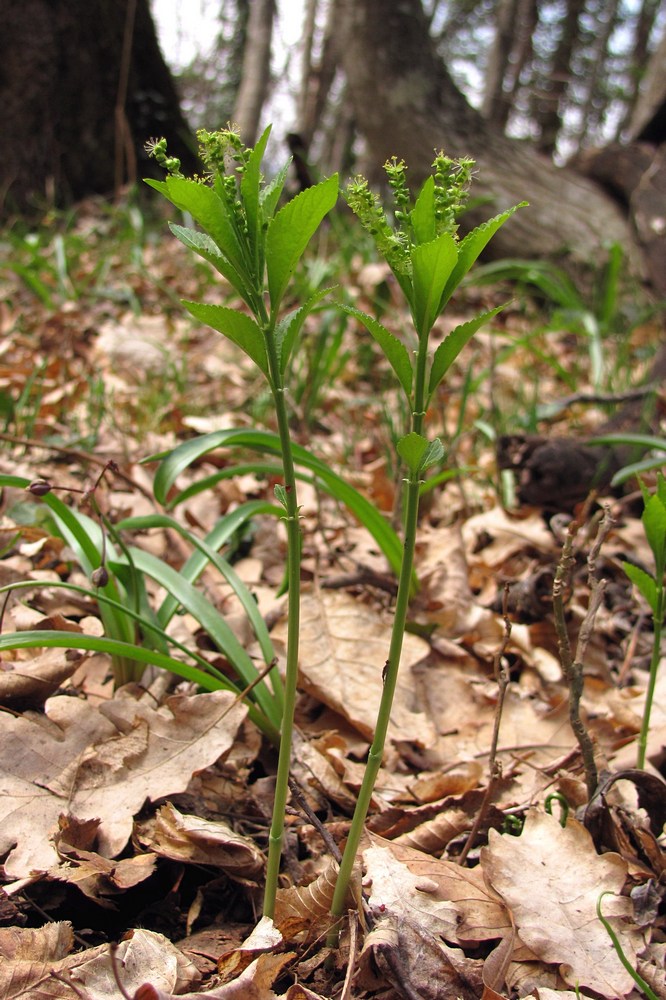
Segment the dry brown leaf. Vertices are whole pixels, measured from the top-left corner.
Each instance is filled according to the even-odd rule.
[[[28,713],[20,717],[3,714],[0,718],[0,745],[3,791],[0,807],[0,851],[8,853],[4,868],[9,878],[19,879],[50,868],[58,860],[50,837],[57,828],[60,813],[69,812],[80,819],[100,818],[97,849],[102,856],[113,857],[123,849],[131,833],[133,817],[148,799],[153,800],[185,790],[192,773],[209,765],[230,748],[246,711],[229,692],[170,698],[165,706],[158,709],[121,697],[103,705],[99,711],[83,701],[63,696],[48,700],[43,717]]]
[[[0,704],[12,706],[33,707],[41,706],[81,665],[82,661],[81,657],[76,655],[72,656],[65,649],[47,649],[36,656],[24,660],[4,661],[0,670]]]
[[[220,868],[231,878],[244,881],[257,881],[264,871],[264,857],[252,840],[237,833],[225,822],[219,820],[213,821],[190,815],[182,815],[170,802],[159,809],[155,817],[138,826],[137,835],[143,846],[161,856],[187,863],[209,865]]]
[[[423,1000],[439,1000],[443,997],[465,1000],[477,1000],[482,983],[481,961],[468,959],[461,950],[447,946],[412,916],[405,917],[394,914],[379,919],[366,939],[360,958],[360,973],[356,981],[370,989],[380,986],[373,968],[377,968],[402,996],[417,996]]]
[[[276,902],[274,924],[286,941],[304,938],[311,941],[331,926],[330,910],[337,877],[337,865],[331,859],[325,869],[310,885],[285,889],[278,889]]]
[[[615,854],[597,855],[592,839],[583,825],[571,818],[563,829],[558,820],[544,812],[530,810],[519,838],[490,831],[488,847],[482,849],[481,862],[486,878],[511,909],[520,939],[544,962],[559,965],[566,983],[590,988],[609,998],[623,996],[633,990],[633,981],[621,963],[605,930],[596,913],[597,898],[604,891],[621,893],[627,874],[627,864]],[[631,910],[629,900],[608,898],[603,911],[613,925],[628,960],[635,965],[637,945],[642,945],[640,935],[617,918]]]
[[[104,906],[112,905],[107,898],[118,894],[142,882],[152,874],[155,866],[155,858],[148,855],[139,855],[117,861],[109,861],[87,847],[94,845],[99,824],[97,819],[80,823],[70,817],[60,817],[60,832],[54,836],[54,843],[62,860],[60,864],[50,869],[48,875],[53,879],[75,885],[87,896]]]
[[[504,937],[512,927],[502,903],[486,885],[479,869],[467,869],[449,861],[436,859],[417,850],[387,841],[370,833],[370,845],[362,849],[365,879],[369,886],[368,904],[376,915],[393,913],[399,920],[408,919],[433,935],[456,944],[481,941]]]
[[[307,692],[338,712],[367,738],[372,739],[383,686],[382,674],[389,648],[391,624],[377,612],[343,593],[331,591],[320,591],[304,595],[301,608],[300,671],[302,685]],[[402,740],[427,746],[434,736],[433,728],[427,717],[415,705],[411,667],[428,653],[428,645],[422,640],[408,633],[405,637],[400,671],[389,732],[388,740]],[[278,634],[281,638],[285,625],[280,622]]]
[[[87,1000],[123,1000],[115,981],[109,947],[104,945],[75,954],[68,954],[74,942],[70,924],[50,924],[38,930],[13,928],[0,931],[0,954],[4,959],[0,964],[0,995],[5,1000],[16,1000],[23,997],[38,1000],[71,1000],[76,994],[70,985],[70,980]],[[149,978],[160,988],[179,994],[196,983],[199,977],[195,967],[164,936],[139,929],[117,947],[116,964],[124,988],[130,996]]]

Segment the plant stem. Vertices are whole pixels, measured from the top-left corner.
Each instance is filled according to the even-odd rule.
[[[388,657],[384,668],[382,693],[374,737],[369,753],[362,784],[359,792],[352,822],[342,859],[332,902],[331,913],[334,917],[340,917],[343,911],[353,867],[382,759],[398,675],[411,589],[419,500],[419,480],[416,474],[407,481],[406,498],[404,552],[401,569]],[[328,943],[333,947],[337,942],[337,931],[333,930]]]
[[[646,751],[652,705],[661,655],[661,640],[665,609],[665,592],[663,586],[659,586],[659,581],[657,581],[658,588],[657,595],[657,611],[653,618],[653,626],[654,630],[652,654],[647,692],[638,744],[637,767],[642,770],[645,765]]]
[[[284,702],[272,821],[269,835],[267,868],[264,899],[264,916],[274,917],[276,895],[284,836],[284,824],[288,794],[295,707],[297,692],[300,621],[300,562],[301,544],[296,481],[284,388],[273,335],[274,325],[271,321],[265,328],[267,350],[273,396],[281,445],[286,505],[288,607],[287,646]]]

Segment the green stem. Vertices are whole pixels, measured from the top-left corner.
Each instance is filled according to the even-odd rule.
[[[665,593],[663,587],[659,587],[657,597],[657,611],[653,618],[653,626],[654,630],[652,654],[647,692],[638,744],[637,767],[642,770],[645,765],[646,752],[652,705],[656,685],[657,675],[661,657],[661,638],[665,607]]]
[[[404,553],[395,608],[389,653],[384,669],[383,688],[373,741],[369,753],[362,784],[359,792],[352,822],[339,870],[330,913],[335,917],[340,917],[343,912],[353,867],[378,773],[381,765],[397,680],[409,604],[419,502],[419,481],[417,476],[412,476],[407,484],[405,524]],[[337,941],[337,931],[333,931],[329,943],[332,947]]]
[[[420,480],[417,473],[412,473],[406,483],[406,501],[404,521],[404,546],[388,658],[384,668],[382,693],[374,735],[336,883],[330,914],[336,918],[342,917],[355,860],[382,760],[397,681],[411,592],[420,494]],[[416,361],[416,373],[412,412],[412,430],[421,434],[425,416],[425,390],[427,347],[427,336],[419,337],[419,349]],[[339,919],[331,931],[327,943],[331,948],[337,945]]]
[[[274,325],[271,321],[265,328],[267,352],[281,448],[286,504],[288,607],[287,646],[284,703],[272,821],[269,835],[267,868],[264,901],[264,916],[273,918],[284,836],[284,824],[288,794],[288,782],[290,770],[295,708],[297,691],[300,620],[300,564],[301,544],[296,482],[284,388],[273,335]]]

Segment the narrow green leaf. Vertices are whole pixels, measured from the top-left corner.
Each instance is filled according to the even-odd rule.
[[[435,187],[434,178],[431,174],[426,180],[422,187],[410,216],[411,223],[414,235],[415,244],[424,244],[436,239],[436,220],[434,194]]]
[[[442,233],[439,237],[428,243],[416,246],[412,249],[411,256],[413,272],[413,299],[412,304],[415,327],[420,337],[427,336],[439,314],[443,291],[458,259],[458,245],[450,234]]]
[[[261,371],[268,377],[269,369],[264,336],[263,332],[252,318],[236,310],[222,305],[183,301],[184,305],[195,318],[208,325],[222,334],[242,349],[254,362]]]
[[[636,565],[624,561],[622,564],[624,571],[631,581],[636,587],[645,599],[655,615],[658,613],[658,605],[657,588],[656,583],[653,577]]]
[[[84,649],[106,654],[114,658],[121,658],[159,667],[196,684],[205,690],[212,691],[223,689],[240,694],[239,688],[226,678],[214,677],[197,668],[154,650],[105,636],[97,636],[81,633],[36,630],[0,635],[0,650],[44,648]],[[249,716],[271,741],[279,746],[279,723],[275,723],[254,705],[246,701]]]
[[[287,494],[285,488],[282,484],[275,484],[274,489],[274,493],[275,497],[283,508],[286,510],[288,509],[288,499]]]
[[[446,284],[440,304],[439,311],[443,309],[462,280],[471,268],[483,250],[498,230],[515,212],[519,208],[526,206],[528,202],[521,203],[485,222],[470,232],[460,243],[458,249],[458,261]]]
[[[654,555],[657,579],[662,579],[666,557],[666,508],[658,494],[653,494],[646,504],[642,516],[642,522],[648,542]]]
[[[394,371],[405,393],[409,397],[412,389],[413,371],[410,355],[406,347],[377,320],[352,306],[341,305],[342,309],[359,320],[367,329],[379,345]]]
[[[428,400],[441,381],[453,362],[478,329],[501,311],[506,306],[503,304],[464,323],[459,325],[453,329],[436,349],[430,373],[428,392]]]
[[[272,663],[275,654],[267,627],[251,592],[227,560],[220,555],[219,550],[229,539],[250,517],[259,513],[276,513],[278,508],[263,501],[249,501],[221,518],[203,540],[172,517],[160,513],[126,518],[116,525],[118,531],[132,532],[166,528],[179,534],[194,548],[193,553],[179,570],[180,575],[189,583],[195,583],[206,567],[212,564],[234,590],[254,630],[267,666]],[[159,607],[159,619],[166,627],[178,608],[178,603],[170,592]]]
[[[262,208],[265,221],[269,220],[274,216],[292,161],[290,157],[288,160],[276,175],[260,192],[260,203]]]
[[[274,335],[280,370],[284,374],[297,337],[307,317],[321,300],[333,290],[335,286],[318,290],[300,308],[289,313],[277,324]]]
[[[270,124],[258,140],[251,152],[243,173],[240,186],[242,200],[247,221],[249,241],[254,260],[257,264],[261,255],[259,251],[262,240],[262,215],[260,211],[260,198],[261,166],[271,129]]]
[[[166,589],[199,623],[217,647],[227,658],[242,681],[243,687],[258,680],[259,673],[253,661],[218,610],[194,587],[175,570],[151,553],[133,547],[130,551],[134,564],[139,571],[149,576]],[[269,690],[265,684],[256,684],[254,691],[257,702],[268,717],[277,717],[276,705]],[[161,615],[158,615],[160,625],[164,625]]]
[[[169,495],[179,475],[194,462],[213,450],[223,447],[242,447],[279,456],[281,452],[279,436],[271,432],[238,429],[216,431],[184,442],[163,459],[156,473],[153,484],[154,494],[159,503],[172,508],[180,502],[181,494]],[[395,572],[399,572],[402,559],[402,543],[388,522],[372,503],[302,446],[293,444],[294,463],[312,471],[315,477],[315,485],[320,486],[346,506],[359,521],[374,537]],[[212,477],[207,477],[207,487],[212,483]],[[190,489],[187,494],[192,496],[194,491]]]
[[[306,189],[280,209],[269,224],[266,240],[266,261],[269,291],[272,311],[276,314],[291,276],[306,247],[325,216],[335,205],[338,193],[338,177],[336,173],[327,180]]]

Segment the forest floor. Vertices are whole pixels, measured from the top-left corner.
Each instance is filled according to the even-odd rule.
[[[96,600],[54,585],[63,581],[91,588],[39,495],[6,485],[0,499],[2,634],[38,629],[71,631],[71,648],[5,650],[0,661],[0,850],[4,866],[0,905],[0,997],[15,998],[327,998],[642,997],[597,912],[609,919],[626,960],[659,998],[666,998],[666,672],[658,675],[644,772],[636,770],[636,741],[642,721],[653,636],[650,612],[621,568],[624,559],[654,571],[636,493],[598,497],[582,510],[565,585],[566,622],[572,645],[589,621],[590,594],[603,578],[605,590],[585,649],[582,718],[594,745],[599,784],[591,802],[584,762],[569,722],[569,692],[553,618],[552,589],[571,515],[517,506],[495,464],[494,437],[509,432],[588,436],[607,419],[609,409],[593,403],[554,404],[581,392],[620,396],[645,374],[661,333],[650,320],[611,332],[603,342],[603,380],[592,385],[589,343],[519,291],[505,311],[468,346],[438,397],[430,425],[446,440],[448,477],[423,497],[414,594],[386,754],[360,854],[355,892],[337,953],[325,947],[336,850],[345,839],[374,724],[391,624],[394,576],[365,526],[311,482],[302,482],[303,586],[299,707],[283,881],[274,922],[259,920],[276,753],[228,692],[201,693],[193,684],[149,670],[141,682],[115,689],[109,656],[78,650],[75,634],[103,631]],[[0,475],[47,481],[74,507],[104,470],[94,496],[110,522],[159,511],[152,487],[157,462],[141,461],[200,433],[232,427],[273,429],[270,397],[242,354],[213,332],[186,319],[178,299],[227,300],[159,220],[147,226],[139,208],[92,202],[34,235],[4,236],[0,317]],[[395,523],[401,477],[393,447],[403,415],[389,376],[362,331],[331,308],[313,319],[296,354],[290,392],[295,437]],[[256,600],[280,659],[285,642],[284,537],[280,521],[261,515],[224,553]],[[362,247],[334,247],[331,233],[303,279],[341,284],[344,294],[400,332],[402,320],[387,273]],[[202,536],[246,499],[272,499],[275,477],[252,469],[250,455],[244,471],[179,504],[173,515]],[[209,567],[198,584],[253,657],[255,637],[230,585]],[[179,569],[189,554],[182,535],[163,527],[133,534],[131,542]],[[446,325],[507,299],[507,290],[470,281]],[[224,672],[230,669],[191,614],[174,618],[173,633]],[[229,449],[216,449],[182,475],[180,488],[230,463]],[[612,517],[599,552],[593,548],[604,510]],[[147,580],[148,598],[156,607],[160,589]]]

